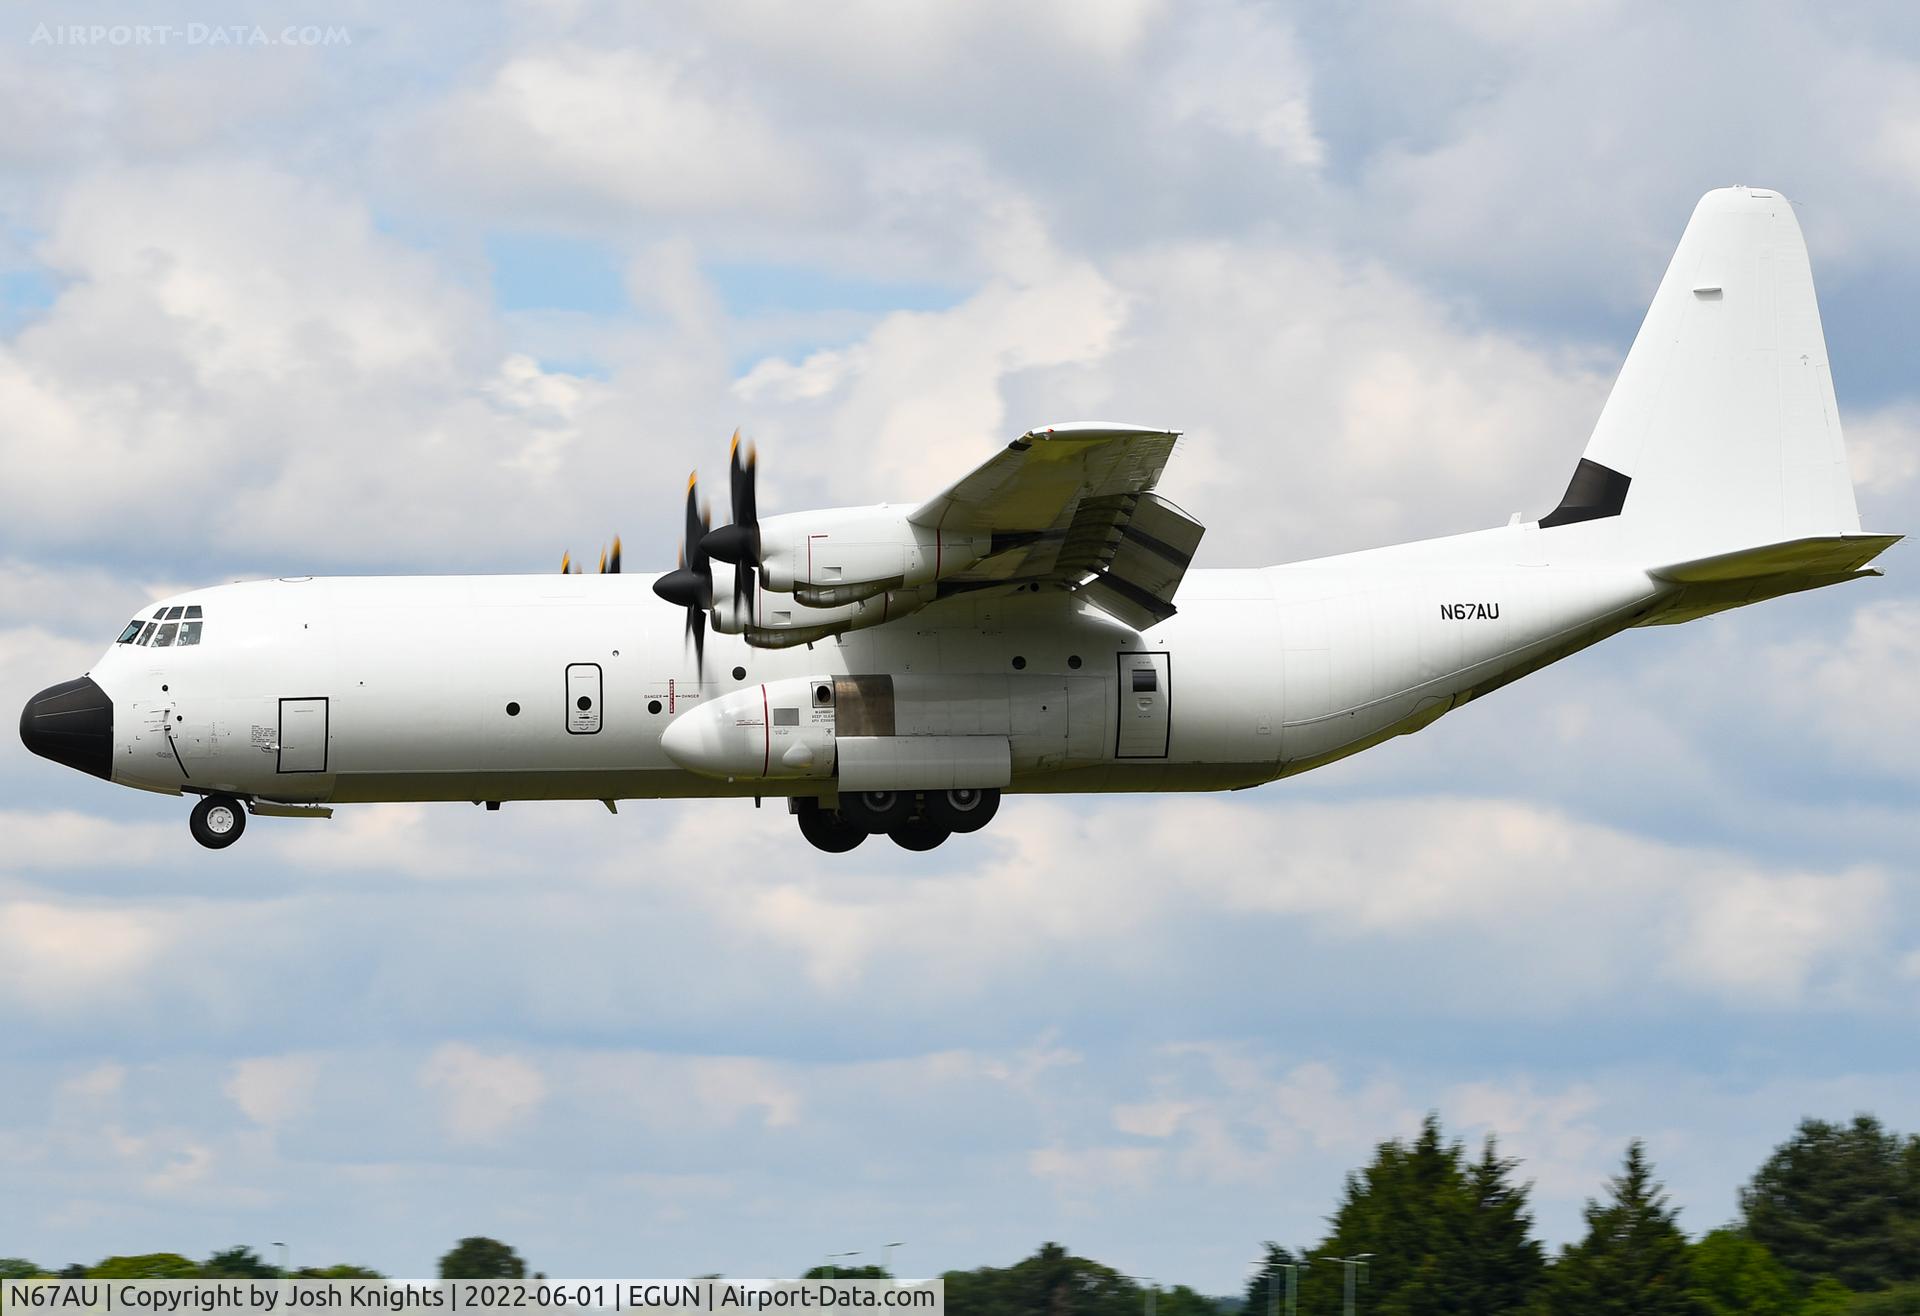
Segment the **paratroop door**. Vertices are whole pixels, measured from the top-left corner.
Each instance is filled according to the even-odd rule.
[[[599,664],[582,663],[568,666],[566,673],[567,705],[567,731],[572,734],[594,734],[600,732],[602,721],[602,670]]]
[[[1167,757],[1170,738],[1170,657],[1165,653],[1122,653],[1117,656],[1119,667],[1117,759]]]
[[[320,773],[326,771],[328,759],[329,713],[327,697],[284,698],[279,701],[279,747],[276,770],[283,773]]]

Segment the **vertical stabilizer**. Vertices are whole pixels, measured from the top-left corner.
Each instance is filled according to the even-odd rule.
[[[1860,529],[1805,243],[1790,205],[1778,192],[1735,186],[1709,192],[1695,210],[1559,508],[1540,521],[1543,527],[1605,520],[1622,549],[1675,561],[1796,539],[1854,534]]]

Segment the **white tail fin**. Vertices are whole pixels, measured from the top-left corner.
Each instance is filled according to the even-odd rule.
[[[1805,243],[1790,205],[1776,192],[1735,186],[1710,192],[1697,205],[1560,507],[1541,521],[1543,527],[1616,517],[1609,532],[1625,548],[1656,561],[1677,561],[1798,539],[1856,534],[1860,529]]]

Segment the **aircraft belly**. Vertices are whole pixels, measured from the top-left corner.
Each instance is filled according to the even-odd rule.
[[[1380,574],[1375,585],[1363,573],[1300,569],[1276,573],[1298,579],[1282,584],[1282,631],[1292,638],[1282,648],[1286,702],[1284,737],[1287,771],[1292,772],[1343,756],[1393,735],[1417,731],[1510,672],[1533,670],[1628,626],[1659,592],[1643,571],[1624,569],[1568,571],[1523,567]]]

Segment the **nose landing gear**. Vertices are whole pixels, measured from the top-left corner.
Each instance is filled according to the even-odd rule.
[[[842,795],[837,809],[824,808],[816,799],[797,797],[790,802],[803,836],[815,847],[829,853],[844,853],[858,846],[869,835],[886,834],[901,848],[918,852],[932,850],[955,833],[971,833],[984,827],[997,812],[1001,793],[996,789],[960,789],[919,793],[906,792],[870,792]]]
[[[202,845],[210,849],[223,849],[238,840],[246,827],[246,810],[240,800],[229,796],[209,795],[202,798],[194,807],[190,816],[190,829],[195,839]]]

